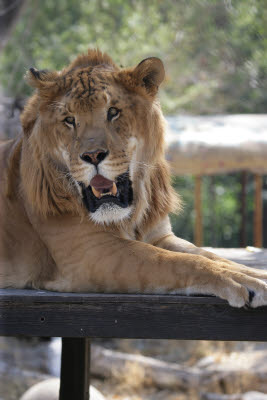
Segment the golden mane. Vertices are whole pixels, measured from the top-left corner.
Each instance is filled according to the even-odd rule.
[[[21,164],[20,169],[21,173],[22,185],[23,190],[29,203],[39,215],[45,218],[52,215],[74,214],[73,215],[81,214],[82,207],[77,196],[73,185],[69,179],[67,171],[59,170],[57,165],[53,161],[47,153],[47,149],[41,143],[37,141],[34,135],[23,141]],[[41,134],[46,134],[46,132],[40,132]]]
[[[119,70],[118,66],[114,63],[110,56],[105,53],[102,52],[98,49],[88,49],[88,50],[87,54],[82,54],[77,57],[68,67],[63,70],[63,74],[64,74],[75,68],[88,67],[92,67],[100,65],[104,65],[112,67],[113,70]]]

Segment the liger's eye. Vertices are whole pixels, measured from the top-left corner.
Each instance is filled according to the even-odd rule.
[[[75,118],[73,117],[68,116],[70,117],[66,117],[64,120],[65,123],[69,125],[75,126]]]
[[[114,120],[118,118],[120,114],[120,110],[114,107],[110,107],[108,110],[107,117],[108,121],[110,121]]]

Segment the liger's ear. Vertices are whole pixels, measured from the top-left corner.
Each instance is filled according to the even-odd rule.
[[[51,88],[55,85],[55,81],[56,81],[58,77],[58,73],[53,71],[43,70],[38,70],[34,68],[30,68],[26,74],[26,79],[29,85],[33,87],[41,90],[42,89],[47,89]]]
[[[149,94],[153,96],[157,93],[159,85],[161,84],[164,79],[165,75],[164,65],[160,59],[155,57],[152,57],[142,60],[133,71],[133,75],[135,79],[137,84],[143,86]]]

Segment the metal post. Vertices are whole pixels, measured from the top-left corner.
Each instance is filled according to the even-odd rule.
[[[87,338],[62,338],[61,368],[59,400],[89,400],[90,372],[90,340]]]

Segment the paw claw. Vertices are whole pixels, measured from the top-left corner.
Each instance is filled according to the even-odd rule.
[[[255,297],[255,292],[252,290],[248,289],[249,293],[249,300],[248,304],[251,305],[252,302],[254,297]]]
[[[248,289],[247,289],[249,294],[249,298],[244,307],[244,309],[248,310],[252,310],[253,308],[253,304],[252,306],[253,298],[254,300],[256,294],[254,290]]]

